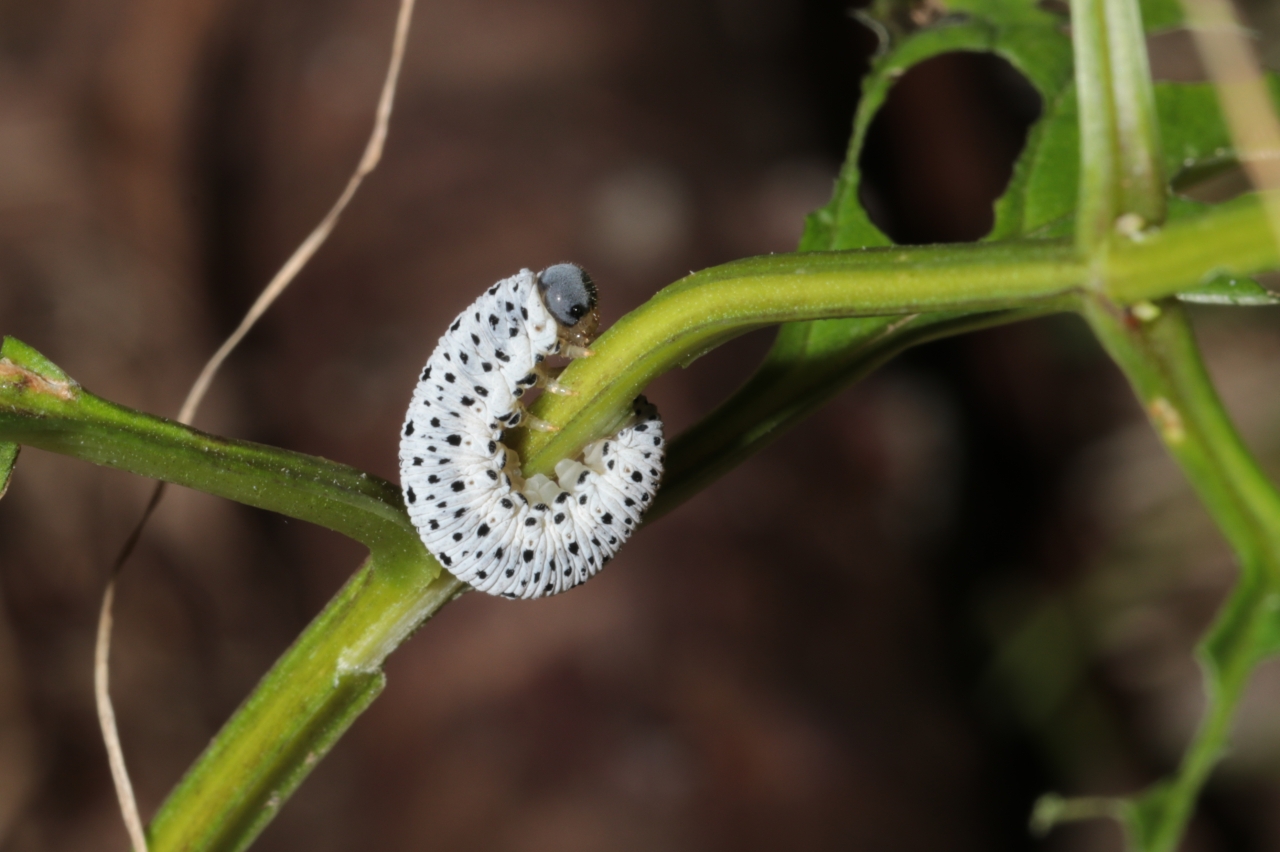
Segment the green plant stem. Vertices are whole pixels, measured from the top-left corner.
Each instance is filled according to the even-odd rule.
[[[1079,108],[1080,168],[1076,223],[1076,240],[1082,256],[1101,260],[1118,212],[1119,160],[1110,48],[1107,33],[1107,0],[1070,0],[1076,88]]]
[[[381,661],[424,620],[464,587],[430,559],[405,515],[395,486],[341,464],[259,445],[219,438],[95,398],[31,348],[7,338],[0,352],[0,442],[26,444],[212,493],[336,529],[370,546],[370,562],[319,616],[226,726],[162,808],[151,829],[155,848],[212,851],[244,848],[330,745],[382,688]],[[597,355],[573,363],[562,380],[579,391],[578,397],[542,397],[539,414],[565,427],[551,439],[535,433],[524,448],[531,470],[548,470],[587,441],[609,430],[646,382],[664,370],[690,361],[720,342],[764,324],[842,316],[905,315],[923,311],[1050,310],[1087,285],[1086,271],[1069,242],[1021,241],[1007,243],[785,255],[750,259],[700,272],[668,288],[613,327],[596,345]],[[1151,298],[1185,289],[1224,268],[1245,274],[1276,265],[1276,257],[1256,201],[1245,200],[1171,226],[1154,241],[1129,245],[1114,256],[1126,264],[1107,277],[1132,298]],[[1161,252],[1177,251],[1181,263],[1166,275]],[[1177,240],[1176,228],[1195,235],[1193,249]]]
[[[1240,560],[1240,577],[1236,587],[1197,652],[1204,671],[1207,696],[1206,713],[1173,781],[1157,786],[1127,808],[1127,826],[1133,843],[1145,852],[1170,852],[1178,845],[1199,792],[1226,747],[1234,711],[1254,666],[1277,647],[1277,607],[1280,603],[1280,494],[1259,468],[1227,416],[1205,370],[1183,308],[1174,300],[1162,301],[1158,318],[1144,323],[1113,302],[1100,298],[1086,300],[1084,314],[1101,342],[1126,375],[1163,442],[1182,469]]]
[[[172,421],[116,405],[89,393],[34,350],[14,338],[5,338],[0,351],[0,440],[27,445],[195,489],[333,529],[373,548],[423,551],[404,510],[398,487],[351,467],[315,457],[250,442],[219,438]]]
[[[803,253],[752,258],[697,272],[668,287],[614,325],[593,344],[594,357],[575,360],[559,379],[577,395],[543,395],[532,409],[537,416],[561,428],[555,433],[519,431],[514,441],[528,475],[551,472],[558,461],[575,455],[585,444],[611,432],[626,414],[631,401],[655,377],[677,365],[686,365],[713,347],[749,330],[774,323],[834,317],[1042,308],[1085,288],[1100,274],[1115,299],[1127,302],[1161,297],[1198,286],[1225,271],[1243,275],[1275,267],[1280,260],[1270,239],[1264,211],[1256,196],[1245,196],[1113,249],[1099,268],[1091,270],[1070,242],[1025,240],[942,246],[877,248],[858,251]]]
[[[1165,219],[1167,184],[1162,165],[1162,151],[1155,97],[1147,53],[1139,0],[1105,0],[1106,35],[1111,76],[1110,80],[1118,161],[1116,165],[1118,212],[1139,215],[1144,226],[1161,224]]]

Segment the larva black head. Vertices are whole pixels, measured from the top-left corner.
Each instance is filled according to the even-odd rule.
[[[562,263],[551,266],[539,273],[537,280],[539,291],[548,310],[561,326],[573,327],[586,316],[594,312],[597,302],[597,290],[590,276],[579,266],[569,263]]]

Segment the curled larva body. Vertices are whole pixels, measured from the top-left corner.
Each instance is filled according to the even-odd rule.
[[[426,547],[451,572],[480,591],[511,598],[532,598],[558,593],[589,579],[613,556],[636,527],[657,490],[662,470],[664,442],[662,423],[652,405],[637,397],[630,421],[613,436],[586,446],[580,459],[561,461],[554,480],[539,476],[523,481],[518,456],[502,444],[502,430],[520,423],[525,416],[520,397],[542,381],[541,363],[547,356],[585,345],[594,329],[595,290],[588,277],[576,266],[561,263],[536,275],[527,269],[490,287],[450,325],[422,371],[402,428],[400,467],[406,507]]]

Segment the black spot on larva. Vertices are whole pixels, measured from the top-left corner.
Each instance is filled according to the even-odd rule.
[[[413,421],[409,421],[406,425],[404,429],[404,436],[412,436],[414,433],[414,425]]]
[[[439,521],[432,519],[429,522],[429,526],[431,530],[435,530],[439,528]]]
[[[577,481],[577,484],[581,484],[588,478],[590,474],[590,470],[584,470],[580,475]]]
[[[643,458],[647,459],[651,458],[652,454],[651,452],[644,452],[643,454]]]
[[[499,349],[495,349],[495,357],[499,360],[504,362],[509,362],[510,358],[503,350]]]
[[[616,537],[610,535],[609,539],[609,543],[612,545],[616,545],[618,541]]]
[[[442,501],[438,503],[436,505],[437,508],[447,508],[447,501]]]
[[[641,501],[644,502],[648,502],[651,496],[647,493],[642,493],[641,497]]]
[[[585,505],[587,502],[587,495],[580,495],[579,501],[578,501],[580,505]]]
[[[467,510],[465,507],[458,509],[454,514],[454,518],[459,518],[465,514]]]
[[[472,332],[470,336],[474,345],[480,345],[480,339],[478,335]]]
[[[460,403],[465,407],[469,407],[475,404],[475,399],[467,396],[461,396]]]
[[[444,377],[447,382],[452,383],[456,382],[456,377],[451,373],[446,373]]]
[[[490,362],[482,362],[481,367],[484,372],[488,372],[492,371],[493,367]]]
[[[477,530],[477,535],[481,537],[486,536],[490,531],[490,527],[486,524],[482,523]]]
[[[633,481],[639,483],[643,481],[643,476],[641,472],[637,470],[632,473],[631,478]]]
[[[486,475],[493,481],[497,481],[498,477],[497,472],[491,469],[486,470]]]
[[[606,467],[610,470],[614,469],[615,465],[615,460],[611,460],[607,463]]]
[[[464,352],[460,352],[459,356],[461,361],[465,366],[469,361],[468,355]]]
[[[531,372],[519,380],[517,384],[534,385],[537,381],[537,374]]]
[[[489,323],[492,328],[496,328],[499,322],[499,318],[494,314],[490,314],[488,318]]]
[[[488,444],[488,452],[492,454],[492,453],[496,452],[497,446],[496,441],[490,440]]]
[[[559,524],[563,522],[566,518],[566,515],[563,513],[557,513],[553,519],[554,523]]]
[[[544,356],[541,354],[537,354],[535,357],[535,363],[540,363],[544,360]]]
[[[444,356],[447,361],[452,361],[452,357],[451,357],[450,353],[446,352],[445,351]]]
[[[481,397],[487,397],[489,393],[488,389],[480,385],[476,385],[474,388],[475,392]]]
[[[428,476],[428,483],[434,484],[439,483],[440,479],[438,475],[433,474]]]
[[[569,542],[568,549],[570,553],[575,555],[579,553],[579,546],[577,542]]]
[[[450,331],[455,332],[459,329],[461,321],[459,317],[451,327],[450,325]]]
[[[629,497],[627,497],[623,500],[626,506],[630,507],[635,505],[635,501]]]
[[[489,295],[495,295],[499,288],[499,284],[495,284],[487,291]]]
[[[454,417],[456,418],[460,418],[460,413],[457,411],[450,411],[449,414]]]
[[[522,319],[528,320],[528,313],[527,308],[522,306],[520,310]]]
[[[508,312],[512,312],[515,307],[513,303],[507,300],[504,304],[505,310]]]
[[[547,504],[543,503],[535,504],[533,508],[537,511],[541,511],[544,512],[548,510]]]
[[[425,381],[429,379],[431,374],[431,369],[429,365],[425,367],[421,375],[421,381]]]
[[[606,525],[612,524],[613,518],[611,513],[606,512],[605,514],[601,516],[601,522]]]
[[[479,322],[481,318],[479,313],[478,311],[474,313],[474,318],[476,322]]]
[[[442,563],[447,567],[452,564],[452,559],[448,555],[444,554],[440,554],[439,558]]]
[[[555,499],[555,504],[563,504],[567,500],[569,496],[568,492],[560,492]]]
[[[537,522],[536,518],[532,517],[528,517],[525,521],[525,526],[534,526]]]
[[[462,480],[457,480],[452,483],[450,487],[455,492],[460,492],[465,489],[465,484]]]
[[[496,549],[494,558],[499,560],[503,557],[504,549],[500,547]]]
[[[440,428],[440,422],[438,418],[433,417],[430,422],[433,427]]]
[[[543,589],[544,593],[550,593],[554,588],[554,584],[549,583]]]
[[[483,571],[477,571],[477,577],[482,580],[487,578],[487,572]]]
[[[522,557],[523,561],[527,563],[532,561],[534,554],[534,550],[524,550],[522,553]]]
[[[566,567],[563,572],[565,576],[570,576],[572,572],[572,571],[571,567]]]
[[[624,518],[624,523],[629,526],[633,524],[633,520],[632,519],[628,517],[629,518]]]
[[[655,479],[659,475],[657,471],[655,469],[651,468],[650,468],[649,472],[651,476],[655,477]]]
[[[507,509],[512,509],[514,505],[511,500],[504,498],[500,501],[502,506]]]
[[[513,391],[513,396],[518,399],[522,397],[524,392],[523,387],[517,386]]]
[[[509,337],[512,338],[516,337],[518,334],[518,328],[513,326],[509,330]]]
[[[463,535],[460,531],[456,533],[454,533],[452,537],[455,542],[459,542],[463,539]]]
[[[513,577],[515,573],[515,568],[508,568],[503,574],[508,578]]]
[[[407,498],[410,503],[415,503],[417,498],[416,494],[411,486],[406,489],[406,494]]]
[[[447,436],[446,441],[449,444],[456,447],[460,445],[462,440],[461,436],[457,434],[454,434]]]
[[[590,540],[594,546],[599,547],[601,546],[600,542],[595,538],[594,537]]]
[[[423,459],[420,457],[413,457],[413,466],[421,466],[423,463]]]
[[[595,556],[590,554],[588,558],[589,564],[594,565],[596,561]]]

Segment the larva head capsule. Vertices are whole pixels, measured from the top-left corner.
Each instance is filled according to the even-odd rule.
[[[599,323],[597,307],[597,290],[592,280],[585,270],[575,264],[561,263],[549,267],[537,275],[538,290],[547,309],[559,326],[561,340],[572,345],[586,347],[594,337]]]

